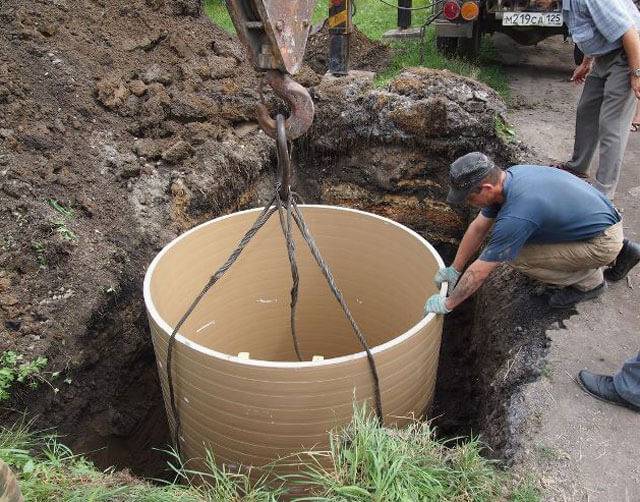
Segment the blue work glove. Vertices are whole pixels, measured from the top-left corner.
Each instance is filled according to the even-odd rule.
[[[429,298],[425,304],[424,311],[426,317],[429,313],[444,314],[451,312],[445,305],[446,297],[439,294],[434,294]]]
[[[440,288],[443,282],[448,282],[450,291],[455,287],[455,286],[460,277],[461,273],[456,270],[453,266],[451,266],[444,268],[440,268],[435,275],[434,280],[435,284]]]

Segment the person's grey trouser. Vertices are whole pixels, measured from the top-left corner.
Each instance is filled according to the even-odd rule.
[[[577,111],[574,149],[572,159],[567,163],[567,167],[583,173],[587,173],[597,145],[599,147],[599,160],[594,182],[594,186],[608,197],[613,199],[618,181],[629,134],[631,121],[635,109],[636,99],[630,85],[630,71],[625,51],[621,49],[608,54],[596,57],[592,71],[586,79]]]
[[[626,400],[637,406],[640,406],[640,352],[637,356],[626,361],[622,369],[614,377],[614,385],[618,394]]]

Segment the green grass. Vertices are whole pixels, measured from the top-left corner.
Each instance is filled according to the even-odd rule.
[[[509,498],[509,502],[542,502],[542,494],[536,483],[533,479],[527,479],[516,486],[516,487],[512,492]]]
[[[416,423],[402,430],[383,428],[362,408],[355,408],[353,421],[346,429],[330,434],[330,449],[325,452],[307,452],[291,457],[306,464],[301,472],[266,482],[267,478],[252,479],[243,471],[217,467],[212,454],[207,453],[204,471],[195,471],[182,464],[174,452],[168,451],[168,464],[174,475],[173,481],[153,484],[113,470],[100,471],[83,456],[74,454],[52,434],[31,432],[29,424],[22,423],[10,428],[0,428],[0,458],[10,465],[19,477],[21,489],[26,501],[41,502],[53,500],[65,502],[95,501],[160,502],[166,501],[273,502],[281,500],[286,491],[285,484],[294,489],[298,484],[306,488],[306,494],[293,496],[292,501],[343,502],[490,502],[494,501],[535,502],[540,501],[540,494],[532,479],[515,485],[510,477],[481,455],[482,446],[477,440],[444,442],[435,438],[433,431],[427,423]]]
[[[376,85],[380,86],[385,85],[396,76],[405,68],[422,66],[437,69],[445,69],[457,74],[465,76],[481,81],[493,88],[506,100],[509,96],[509,88],[505,73],[501,66],[495,63],[492,57],[494,50],[490,40],[484,38],[479,61],[473,61],[457,58],[448,58],[439,53],[435,47],[435,33],[432,27],[427,30],[425,44],[415,41],[394,44],[395,54],[388,69],[382,72],[376,76]]]
[[[447,444],[435,439],[433,431],[427,423],[415,423],[402,430],[381,428],[374,417],[365,413],[365,409],[356,409],[352,424],[343,431],[331,435],[330,452],[310,454],[315,461],[309,464],[307,470],[296,476],[296,482],[313,488],[311,495],[300,500],[335,502],[346,500],[356,502],[382,501],[391,502],[418,501],[422,502],[451,501],[494,501],[499,499],[502,491],[501,476],[492,462],[481,456],[481,445],[475,440]],[[335,469],[328,470],[322,467],[325,459],[329,459]]]
[[[210,472],[200,473],[190,471],[180,464],[175,454],[169,451],[170,465],[174,470],[177,482],[161,484],[152,484],[132,477],[128,474],[112,470],[100,471],[83,456],[74,454],[53,435],[31,432],[30,424],[20,423],[13,427],[0,429],[0,458],[10,465],[19,478],[19,485],[25,500],[32,502],[48,502],[52,501],[67,502],[197,502],[201,501],[222,502],[244,501],[249,502],[275,502],[283,490],[269,488],[260,480],[253,482],[244,474],[217,469],[211,456],[206,461]],[[198,487],[190,482],[191,476],[199,483]]]
[[[447,69],[455,73],[473,78],[483,82],[492,87],[506,100],[509,96],[509,89],[505,73],[501,66],[496,63],[495,51],[489,38],[484,37],[480,56],[477,61],[472,61],[445,57],[435,49],[435,32],[432,26],[426,30],[425,44],[414,41],[393,42],[394,56],[388,69],[377,76],[375,83],[379,86],[385,85],[400,72],[407,67],[423,66],[438,69]],[[396,27],[397,21],[396,10],[377,0],[356,0],[356,13],[354,17],[355,26],[373,40],[379,40],[386,31]],[[223,0],[205,0],[205,10],[212,21],[233,34],[234,29]],[[319,0],[316,5],[313,17],[314,25],[320,22],[326,17],[328,10],[328,0]],[[431,9],[413,11],[412,16],[413,26],[421,26],[430,15]],[[418,7],[431,4],[431,0],[413,0],[413,6]],[[391,4],[397,0],[391,0]]]
[[[73,242],[78,240],[77,236],[68,226],[68,222],[75,217],[75,211],[71,208],[67,208],[55,199],[47,199],[47,203],[61,216],[51,222],[52,229],[64,240]]]

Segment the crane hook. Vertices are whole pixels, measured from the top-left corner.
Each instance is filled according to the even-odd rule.
[[[280,97],[289,107],[291,114],[285,121],[286,138],[293,140],[303,135],[312,126],[315,110],[313,101],[306,88],[293,80],[290,76],[279,71],[271,70],[266,72],[262,81],[271,87],[276,95]],[[259,103],[257,107],[257,121],[268,136],[278,138],[276,121],[272,119],[265,103]]]

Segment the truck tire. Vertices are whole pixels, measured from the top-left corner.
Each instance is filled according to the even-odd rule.
[[[459,38],[457,52],[460,57],[470,59],[477,59],[480,52],[482,33],[480,27],[480,23],[476,21],[473,26],[472,38]]]
[[[436,46],[438,51],[445,56],[450,57],[455,55],[457,51],[458,45],[458,38],[452,37],[436,37]]]
[[[0,460],[0,502],[25,502],[20,491],[17,480],[15,476],[7,464]]]

